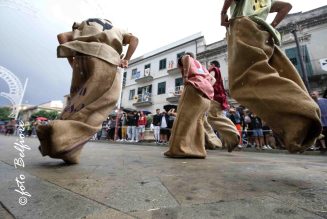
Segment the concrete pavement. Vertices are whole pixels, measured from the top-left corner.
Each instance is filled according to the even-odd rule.
[[[140,218],[144,219],[151,218],[229,218],[233,219],[260,218],[327,218],[327,156],[296,155],[271,153],[239,152],[228,153],[224,151],[208,151],[207,159],[170,159],[163,156],[166,147],[89,142],[83,150],[80,164],[71,166],[65,165],[62,161],[41,156],[37,148],[38,140],[34,138],[28,138],[24,139],[26,147],[24,151],[17,150],[20,140],[17,136],[9,137],[1,135],[0,140],[0,218],[106,218]]]

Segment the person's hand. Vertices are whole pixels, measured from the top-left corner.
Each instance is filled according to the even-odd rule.
[[[221,16],[221,26],[229,27],[230,23],[229,19],[227,14],[222,13]]]
[[[119,67],[123,68],[127,68],[128,66],[128,60],[124,59],[121,59]]]

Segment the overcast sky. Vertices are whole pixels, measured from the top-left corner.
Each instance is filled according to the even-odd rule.
[[[0,0],[0,65],[11,71],[23,82],[29,77],[29,82],[23,103],[38,104],[54,100],[62,100],[64,95],[68,93],[71,76],[71,70],[66,60],[56,58],[56,52],[57,42],[56,35],[61,32],[70,31],[73,21],[80,21],[90,17],[102,17],[111,20],[114,26],[126,29],[139,38],[139,46],[132,59],[198,32],[202,32],[207,44],[224,39],[225,29],[220,26],[220,13],[224,0],[203,0],[199,1],[181,0],[167,0],[163,1],[147,0],[69,0]],[[309,10],[326,5],[326,0],[299,1],[289,0],[293,7],[291,13]],[[0,92],[8,92],[8,85],[0,78]],[[5,98],[0,97],[0,105],[10,104]]]

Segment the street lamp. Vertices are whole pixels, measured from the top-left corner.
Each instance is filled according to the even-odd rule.
[[[294,37],[296,44],[297,50],[300,57],[300,64],[303,75],[303,80],[306,87],[309,93],[310,93],[310,85],[308,79],[307,72],[304,63],[304,57],[300,48],[299,43],[298,36],[297,38],[298,25],[293,23],[293,25],[294,29],[290,32],[294,35]]]

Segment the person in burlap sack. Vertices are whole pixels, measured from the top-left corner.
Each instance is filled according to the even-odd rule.
[[[169,150],[163,154],[166,156],[173,158],[206,158],[205,141],[205,136],[204,117],[210,106],[210,101],[213,97],[213,88],[211,82],[212,79],[209,73],[194,57],[193,53],[187,53],[178,60],[178,66],[181,71],[184,81],[185,86],[179,101],[177,115],[173,125],[169,142]]]
[[[229,86],[231,95],[234,99],[254,112],[268,124],[290,153],[302,152],[314,144],[322,129],[320,121],[320,111],[318,106],[310,97],[307,90],[296,69],[279,47],[281,40],[280,35],[275,28],[284,18],[293,7],[288,3],[280,1],[268,0],[225,0],[221,13],[221,25],[227,27],[228,53]],[[275,17],[271,24],[266,23],[267,14],[277,12]],[[231,19],[228,18],[227,11],[230,7]]]
[[[220,70],[220,63],[215,60],[210,62],[210,67],[208,70],[210,74],[212,74],[215,79],[215,83],[213,84],[214,94],[213,100],[211,100],[207,120],[210,125],[214,130],[218,131],[220,138],[222,141],[221,145],[214,144],[216,141],[214,136],[210,138],[206,139],[206,146],[209,146],[209,149],[213,149],[217,148],[222,147],[222,145],[226,146],[229,152],[230,152],[239,144],[240,140],[240,134],[236,127],[230,119],[225,115],[223,111],[229,108],[227,100],[227,95],[225,91]]]
[[[47,125],[38,126],[37,130],[37,134],[41,144],[39,148],[42,155],[62,159],[68,163],[78,163],[82,147],[101,127],[102,123],[107,117],[114,107],[120,95],[120,76],[118,70],[118,66],[126,68],[130,59],[138,45],[138,39],[130,33],[113,26],[111,22],[107,20],[94,18],[96,19],[88,19],[80,23],[74,23],[73,27],[73,31],[62,33],[58,35],[58,40],[60,44],[57,49],[57,57],[66,57],[72,67],[73,71],[70,93],[67,104],[62,113],[60,120],[54,120]],[[125,58],[121,59],[123,46],[128,44],[128,47]]]

